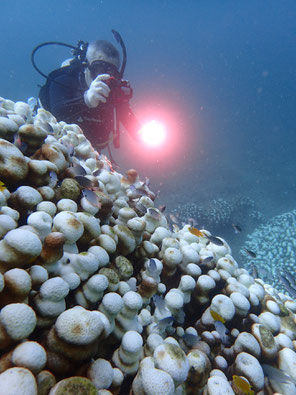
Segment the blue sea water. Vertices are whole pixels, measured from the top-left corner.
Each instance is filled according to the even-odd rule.
[[[111,29],[119,30],[126,44],[128,52],[126,76],[131,82],[135,93],[131,104],[138,117],[157,116],[169,124],[168,139],[175,138],[176,142],[169,151],[165,148],[147,152],[131,142],[126,134],[122,135],[121,150],[113,152],[122,172],[132,167],[136,168],[142,177],[148,176],[155,191],[160,190],[160,203],[165,203],[171,211],[179,204],[193,203],[203,205],[220,198],[228,202],[237,196],[252,199],[266,218],[294,209],[296,200],[295,160],[296,90],[296,53],[295,30],[296,4],[294,0],[205,1],[193,0],[180,1],[174,0],[99,0],[58,0],[44,1],[32,0],[2,0],[0,14],[2,37],[0,41],[0,96],[14,100],[23,100],[38,95],[38,86],[45,81],[33,68],[30,61],[30,54],[34,47],[43,41],[60,41],[74,45],[79,40],[105,39],[114,42]],[[71,55],[67,49],[54,46],[41,49],[36,57],[39,68],[47,74]],[[234,240],[233,229],[229,229],[229,234],[225,233],[239,249],[244,237]],[[242,220],[239,225],[246,231]]]

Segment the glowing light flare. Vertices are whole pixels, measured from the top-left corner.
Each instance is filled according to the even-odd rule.
[[[145,123],[142,127],[139,132],[139,134],[144,144],[151,147],[159,147],[165,142],[167,133],[166,130],[165,126],[160,122],[155,120],[152,120],[152,121]]]

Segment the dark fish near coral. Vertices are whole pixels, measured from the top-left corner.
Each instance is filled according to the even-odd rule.
[[[74,165],[70,167],[71,172],[76,176],[82,176],[86,175],[86,170],[79,164],[72,164]]]
[[[252,263],[250,268],[251,270],[251,274],[253,278],[258,278],[258,271],[255,265]]]
[[[167,222],[168,228],[170,232],[173,232],[173,224],[169,217],[170,216],[165,216],[167,220]]]
[[[256,256],[256,253],[246,248],[244,248],[245,252],[252,258],[256,258],[257,254]]]
[[[287,271],[283,269],[282,270],[282,271],[284,275],[288,280],[291,286],[295,286],[296,288],[296,279],[294,279],[292,275]]]
[[[201,338],[198,336],[193,334],[187,333],[185,333],[182,337],[184,341],[187,345],[189,347],[193,347],[199,342]]]
[[[145,190],[141,188],[137,188],[136,190],[137,194],[138,194],[142,197],[143,196],[148,196],[148,192]]]
[[[158,278],[157,267],[155,260],[151,258],[149,261],[148,265],[148,269],[149,275],[155,279],[157,279]]]
[[[88,189],[83,189],[82,192],[83,196],[94,206],[99,206],[99,204],[97,196],[94,192]]]
[[[212,236],[209,236],[205,234],[204,234],[209,241],[214,244],[218,246],[223,246],[224,244],[222,240],[216,237],[211,235]]]
[[[294,380],[282,370],[271,366],[266,364],[262,364],[264,365],[261,365],[264,373],[268,378],[269,380],[274,381],[281,383],[292,383],[296,384],[296,381]]]
[[[92,181],[87,178],[88,177],[80,176],[75,176],[75,180],[84,188],[92,188],[94,186]]]
[[[163,330],[167,328],[167,327],[172,325],[174,320],[175,319],[171,316],[164,318],[159,321],[158,322],[156,326],[159,330]]]
[[[41,121],[39,125],[40,125],[40,127],[48,133],[53,133],[54,131],[51,125],[47,122],[43,122]]]
[[[166,306],[164,301],[163,298],[162,298],[158,295],[154,295],[153,298],[152,298],[156,308],[162,313],[166,312]]]
[[[220,337],[223,344],[225,345],[229,345],[230,341],[230,339],[228,335],[227,337],[228,330],[224,324],[220,321],[215,321],[215,329],[218,333]]]
[[[296,298],[296,288],[294,283],[291,284],[289,280],[281,273],[279,271],[278,275],[287,292],[289,292],[292,296],[292,297]]]
[[[73,144],[72,144],[68,142],[62,141],[61,143],[65,146],[67,150],[70,157],[72,157],[74,154],[75,150]]]
[[[94,171],[93,174],[93,175],[97,177],[99,174],[100,176],[100,174],[102,171],[102,169],[98,169]]]
[[[147,211],[147,208],[142,204],[138,202],[135,204],[135,208],[140,214],[144,215]]]
[[[147,192],[145,190],[137,188],[133,185],[130,185],[129,188],[131,190],[132,194],[131,198],[134,199],[141,198],[143,196],[147,196]]]
[[[50,177],[50,181],[48,185],[49,187],[54,188],[56,185],[58,181],[58,178],[56,172],[52,171],[51,170],[49,174]]]
[[[242,228],[238,225],[232,224],[232,226],[234,230],[235,233],[237,234],[241,232],[242,230]]]
[[[147,212],[153,219],[158,220],[160,219],[160,214],[156,209],[152,208],[148,208],[147,211]]]
[[[205,265],[213,261],[214,257],[213,256],[210,256],[206,257],[206,258],[202,260],[202,264]]]

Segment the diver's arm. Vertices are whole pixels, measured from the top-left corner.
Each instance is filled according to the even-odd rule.
[[[122,124],[129,134],[135,141],[139,142],[140,141],[139,132],[140,128],[141,130],[141,125],[140,123],[131,109],[128,103],[124,103],[119,106],[119,119]]]

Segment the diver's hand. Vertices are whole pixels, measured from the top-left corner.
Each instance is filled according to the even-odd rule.
[[[105,103],[107,99],[110,92],[110,89],[108,85],[104,82],[102,81],[109,79],[111,75],[107,74],[102,74],[97,76],[95,80],[93,80],[89,88],[84,94],[84,99],[85,103],[89,108],[93,108],[97,107],[100,102],[101,102]]]

